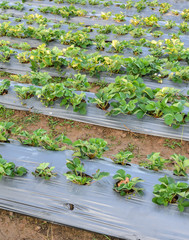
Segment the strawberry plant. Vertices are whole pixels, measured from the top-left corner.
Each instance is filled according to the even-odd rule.
[[[113,177],[113,179],[117,180],[116,184],[115,184],[113,189],[117,192],[119,192],[121,196],[125,196],[126,195],[136,193],[142,195],[143,193],[143,188],[140,188],[136,186],[139,183],[144,181],[138,177],[135,177],[131,179],[131,175],[130,174],[126,174],[124,170],[123,169],[119,169]]]
[[[159,23],[158,25],[158,20],[159,20],[157,16],[153,14],[152,15],[148,17],[142,18],[142,25],[149,27],[160,27]]]
[[[64,106],[63,105],[67,108],[71,105],[70,104],[73,106],[73,110],[76,112],[78,112],[81,114],[86,114],[86,104],[85,97],[86,97],[85,93],[81,93],[79,94],[75,93],[73,89],[68,89],[70,88],[65,87],[64,83],[49,83],[51,84],[47,84],[41,88],[36,90],[36,95],[45,106],[53,105],[54,103],[57,99],[61,99],[60,106]]]
[[[113,27],[112,32],[115,34],[119,35],[123,35],[127,34],[135,28],[130,24],[129,25],[123,24],[125,25],[115,26]]]
[[[18,54],[14,57],[16,57],[18,59],[20,63],[29,63],[30,61],[29,57],[30,59],[30,52],[22,52]]]
[[[74,44],[72,45],[80,47],[85,48],[91,45],[92,45],[92,41],[90,40],[90,36],[89,34],[82,31],[78,31],[73,33],[74,32],[70,31],[68,32],[64,35],[63,35],[60,37],[61,41],[62,44],[69,45]]]
[[[133,54],[137,56],[138,55],[142,54],[142,48],[140,47],[135,47],[137,48],[133,48]]]
[[[141,0],[137,2],[136,2],[134,6],[135,7],[137,8],[137,12],[141,12],[142,10],[146,8],[146,1],[148,0]]]
[[[124,165],[131,165],[127,163],[132,161],[130,160],[132,160],[134,156],[132,152],[128,151],[121,151],[115,155],[113,155],[114,158],[113,159],[114,163]]]
[[[154,96],[156,96],[154,97],[158,100],[163,100],[164,98],[168,98],[168,102],[174,102],[175,98],[179,99],[181,97],[180,93],[179,95],[180,89],[177,89],[169,87],[164,87],[158,90],[157,91]]]
[[[162,31],[153,31],[151,34],[153,37],[158,38],[164,34]]]
[[[113,51],[118,53],[123,52],[123,49],[126,48],[126,45],[124,41],[113,40],[111,45],[113,49]]]
[[[109,44],[106,44],[106,40],[109,38],[107,36],[103,34],[100,34],[95,36],[95,40],[94,44],[95,44],[97,49],[101,51],[105,50],[103,49]]]
[[[8,93],[8,90],[10,86],[10,81],[7,79],[3,79],[5,80],[1,81],[0,90],[0,95],[4,95]]]
[[[165,168],[165,163],[167,163],[170,161],[161,157],[159,152],[154,152],[149,155],[147,155],[147,157],[148,161],[145,161],[140,164],[142,166],[143,166],[148,169],[151,170],[157,171],[162,170]]]
[[[147,1],[147,5],[151,7],[155,7],[159,6],[159,4],[158,0],[155,0],[151,1]]]
[[[63,18],[67,18],[75,16],[84,16],[88,13],[84,10],[75,8],[76,7],[72,5],[68,7],[66,6],[62,6],[64,7],[59,8],[55,6],[50,7],[50,6],[45,7],[41,7],[40,6],[39,11],[45,13],[49,13],[57,15],[61,15]]]
[[[155,57],[149,55],[144,58],[137,58],[139,57],[131,58],[133,57],[127,58],[125,59],[125,63],[127,70],[129,74],[137,75],[137,74],[141,76],[153,74],[159,72],[160,68],[161,70],[161,65],[163,62],[163,60],[155,58]]]
[[[169,78],[173,81],[175,82],[182,83],[182,81],[189,81],[189,68],[188,66],[186,67],[182,67],[177,70],[176,71],[169,74]]]
[[[48,180],[52,177],[55,177],[57,174],[53,172],[53,171],[55,167],[49,167],[49,163],[42,163],[34,170],[36,171],[31,173],[36,177],[40,177],[46,179],[44,180]]]
[[[165,28],[170,29],[176,26],[176,25],[175,21],[169,20],[168,20],[165,25]]]
[[[26,14],[23,16],[23,19],[26,19],[27,24],[33,24],[35,22],[39,24],[39,25],[43,25],[46,26],[48,22],[49,22],[51,21],[41,15],[37,14],[31,14],[29,15],[28,13],[24,13]]]
[[[175,183],[174,179],[170,177],[165,176],[159,179],[159,180],[161,184],[156,184],[154,187],[153,194],[156,196],[151,201],[159,205],[169,206],[167,205],[169,204],[177,204],[178,206],[179,211],[183,212],[185,207],[189,207],[189,200],[188,202],[189,196],[189,186],[188,184],[183,182],[179,182]]]
[[[187,176],[186,170],[189,168],[189,159],[184,156],[176,154],[173,154],[171,157],[171,158],[173,161],[174,165],[174,169],[173,171],[175,175],[180,176]]]
[[[73,144],[73,146],[75,151],[76,152],[72,155],[75,156],[83,158],[89,157],[90,159],[97,158],[101,158],[103,154],[107,149],[108,151],[107,142],[100,138],[92,138],[88,141],[76,140]]]
[[[36,87],[32,86],[28,87],[22,86],[17,86],[19,85],[15,86],[14,90],[17,94],[20,99],[29,99],[34,96],[36,89]]]
[[[74,183],[81,185],[89,185],[97,181],[103,179],[101,178],[109,176],[109,172],[100,172],[100,169],[97,170],[95,174],[92,174],[92,176],[87,175],[85,172],[86,171],[84,167],[79,158],[75,158],[72,160],[67,160],[67,164],[66,165],[71,171],[68,172],[63,175],[66,176],[67,179]]]
[[[37,67],[42,68],[54,66],[57,69],[59,69],[64,66],[67,66],[67,61],[63,56],[63,52],[59,49],[56,47],[51,48],[53,49],[46,48],[46,46],[47,45],[43,44],[39,46],[38,46],[36,50],[32,50],[31,53],[30,58],[30,62],[32,66],[31,68],[35,71],[39,68]]]
[[[158,6],[160,6],[159,11],[162,15],[163,14],[167,13],[172,6],[171,4],[167,3],[162,3]]]
[[[83,75],[79,73],[80,74],[76,74],[75,73],[74,78],[67,78],[64,83],[65,86],[67,87],[71,87],[75,89],[85,91],[89,89],[90,88],[91,88],[90,84],[87,79],[86,75]]]
[[[189,24],[186,22],[182,22],[181,24],[180,22],[179,29],[182,30],[180,31],[184,33],[189,32]]]
[[[125,21],[125,16],[122,12],[119,14],[115,14],[115,17],[112,18],[117,22],[120,22]]]
[[[14,123],[10,122],[0,122],[0,142],[9,142],[9,140],[8,140],[11,133],[13,129],[12,127],[14,126]]]
[[[0,180],[1,180],[3,176],[8,176],[13,177],[18,176],[22,176],[26,174],[27,174],[27,169],[21,166],[17,167],[16,166],[13,162],[7,162],[5,159],[4,160],[0,154]]]
[[[31,71],[30,74],[31,83],[37,85],[45,85],[51,82],[52,81],[53,81],[52,77],[48,74],[50,73],[44,72],[37,72]]]
[[[11,54],[15,53],[15,51],[11,49],[7,46],[0,46],[0,62],[9,62],[11,55]]]
[[[181,17],[184,18],[185,21],[189,21],[189,9],[184,9],[181,14]]]
[[[88,0],[89,4],[92,5],[96,5],[100,4],[100,1],[98,0]]]
[[[93,26],[97,28],[97,32],[99,32],[101,34],[106,34],[111,33],[113,26],[111,25],[104,25],[106,26],[98,25],[97,24]]]
[[[31,46],[26,42],[18,44],[16,43],[12,44],[13,49],[14,48],[21,49],[25,51],[27,51],[31,49]]]
[[[138,38],[145,35],[146,31],[146,29],[140,28],[137,28],[133,29],[133,30],[129,32],[132,37],[137,38]]]
[[[103,20],[107,20],[111,17],[112,13],[113,12],[108,12],[104,13],[106,12],[101,12],[101,17]]]
[[[106,1],[102,4],[106,7],[113,5],[113,1]]]
[[[169,55],[169,57],[168,57],[170,61],[179,60],[181,60],[181,54],[183,51],[184,47],[184,43],[182,42],[178,39],[166,39],[165,42],[166,47],[164,53]]]
[[[109,107],[110,106],[109,102],[112,98],[112,95],[111,95],[104,91],[104,88],[103,90],[99,90],[95,95],[97,97],[93,98],[89,98],[89,102],[97,105],[97,107],[103,110],[107,110]]]
[[[62,144],[64,144],[71,145],[72,143],[70,139],[64,135],[62,134],[57,137],[54,139],[49,135],[47,134],[46,130],[42,129],[38,129],[32,132],[34,133],[30,134],[29,132],[25,131],[20,132],[18,139],[21,143],[27,145],[32,146],[36,146],[34,147],[40,146],[44,148],[45,149],[55,151],[62,151],[66,149],[66,146],[62,146]]]
[[[126,3],[125,8],[128,9],[132,8],[134,5],[134,1],[132,0],[128,0]]]

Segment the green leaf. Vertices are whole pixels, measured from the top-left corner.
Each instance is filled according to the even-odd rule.
[[[183,118],[183,117],[180,113],[176,113],[175,115],[175,119],[179,122],[182,122]]]
[[[167,125],[171,125],[173,123],[174,117],[172,114],[166,114],[164,117],[165,122]]]

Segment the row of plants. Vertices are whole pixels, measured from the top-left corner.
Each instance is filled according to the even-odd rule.
[[[186,124],[189,120],[189,113],[184,109],[189,107],[188,97],[182,95],[178,89],[168,87],[152,89],[148,87],[143,83],[142,79],[137,76],[135,77],[131,75],[116,77],[115,82],[108,85],[108,86],[101,89],[96,93],[94,98],[89,97],[89,103],[95,104],[99,108],[106,111],[106,115],[116,116],[120,114],[131,115],[135,114],[139,120],[146,115],[156,118],[160,118],[164,119],[165,124],[174,128],[177,128],[181,125]],[[83,91],[79,94],[75,93],[75,89],[66,87],[63,83],[49,83],[40,88],[33,86],[25,87],[27,86],[15,86],[15,90],[21,99],[28,99],[35,96],[46,106],[50,106],[54,104],[56,100],[60,99],[60,106],[64,106],[67,108],[72,105],[74,111],[85,115],[87,111],[86,95]],[[1,94],[6,94],[10,85],[9,80],[4,80],[0,87]],[[107,109],[111,106],[110,110]]]
[[[182,182],[176,182],[173,178],[165,176],[159,179],[161,184],[155,184],[153,192],[154,196],[152,200],[155,204],[167,206],[169,204],[177,204],[179,211],[184,212],[185,207],[189,207],[189,184]],[[66,165],[69,170],[68,172],[63,174],[68,180],[76,184],[83,185],[89,185],[95,182],[100,180],[105,177],[109,176],[110,172],[101,172],[99,168],[92,176],[87,174],[83,164],[79,158],[75,157],[72,161],[67,159]],[[143,195],[144,189],[138,185],[144,181],[138,177],[131,178],[131,175],[126,173],[123,169],[119,169],[113,177],[116,182],[112,188],[122,196],[133,194],[138,194]],[[27,174],[28,170],[22,166],[16,167],[13,162],[8,162],[0,156],[0,179],[4,176],[14,177],[17,176],[23,176]],[[54,167],[49,167],[50,164],[44,162],[39,165],[32,174],[36,177],[40,177],[47,180],[58,175],[54,171],[53,173]]]
[[[30,63],[33,71],[47,67],[54,67],[58,70],[62,70],[62,66],[63,67],[69,66],[78,71],[84,72],[88,72],[92,76],[94,75],[99,76],[100,72],[119,73],[125,73],[143,76],[149,75],[156,80],[161,81],[165,77],[169,76],[172,80],[182,82],[182,80],[188,80],[187,74],[188,70],[188,67],[182,66],[179,62],[174,60],[170,61],[175,55],[178,50],[175,46],[175,53],[173,47],[172,51],[170,46],[167,50],[167,52],[170,51],[171,55],[170,60],[165,58],[160,58],[150,55],[145,56],[147,57],[131,57],[125,58],[124,56],[120,55],[104,56],[97,52],[86,54],[84,50],[78,47],[71,46],[65,49],[61,50],[59,48],[55,47],[51,49],[47,48],[45,44],[41,44],[37,49],[30,51],[17,54],[16,57],[20,63]],[[188,49],[184,49],[181,53],[182,59],[188,61]],[[181,69],[183,74],[180,74],[180,77],[175,76]]]
[[[0,122],[0,142],[8,142],[11,135],[15,136],[16,138],[21,144],[36,147],[42,147],[47,150],[56,151],[62,151],[66,149],[74,149],[73,157],[85,159],[87,158],[91,159],[98,158],[103,158],[103,154],[109,149],[106,141],[100,138],[91,138],[88,140],[83,140],[79,139],[73,142],[69,138],[63,134],[61,134],[55,137],[50,133],[49,135],[46,130],[42,129],[38,129],[30,133],[27,131],[23,131],[19,128],[14,126],[14,123],[10,122]],[[171,155],[169,159],[164,159],[158,152],[154,152],[146,156],[148,157],[146,160],[141,161],[140,166],[150,170],[157,171],[167,169],[170,164],[173,169],[173,174],[177,176],[187,176],[187,171],[189,168],[189,159],[184,156],[176,154]],[[131,151],[125,150],[111,156],[112,161],[116,164],[122,165],[129,166],[134,156]]]
[[[126,4],[116,4],[116,6],[118,6],[123,9],[129,9],[133,7],[137,8],[137,12],[140,12],[148,6],[153,10],[155,10],[155,7],[159,7],[159,12],[162,14],[164,14],[168,12],[172,6],[171,4],[167,3],[160,3],[156,0],[153,1],[141,0],[137,2],[136,2],[132,0],[128,0]],[[8,1],[4,1],[0,4],[0,8],[4,10],[9,9],[13,9],[21,11],[24,9],[24,5],[23,4],[19,2],[15,2],[15,4],[11,4],[10,6]],[[112,1],[106,1],[92,0],[88,0],[88,4],[93,5],[103,5],[106,7],[108,7],[114,4]],[[54,2],[59,4],[62,3],[66,2],[72,4],[77,4],[86,5],[87,1],[85,0],[55,0]],[[49,10],[53,12],[53,14],[60,14],[64,17],[65,17],[64,13],[65,9],[64,7],[59,8],[54,6],[53,11],[50,9],[53,8],[49,6],[48,9]],[[181,15],[184,19],[186,14],[187,16],[187,10],[189,9],[185,9],[182,13]]]
[[[138,15],[134,15],[132,19],[130,20],[130,24],[118,25],[113,24],[104,26],[102,25],[96,24],[89,26],[80,23],[76,24],[65,21],[59,21],[53,24],[52,28],[58,28],[66,24],[70,30],[71,29],[76,29],[80,27],[86,27],[82,29],[85,31],[89,32],[93,31],[97,27],[98,31],[102,31],[103,29],[109,33],[112,32],[119,35],[124,35],[130,32],[134,37],[135,37],[139,37],[145,34],[145,32],[152,32],[152,33],[155,37],[159,37],[157,36],[153,33],[158,31],[154,31],[154,28],[159,28],[161,27],[166,29],[170,29],[174,27],[179,27],[180,31],[184,33],[188,31],[188,26],[187,22],[183,22],[179,24],[175,23],[175,21],[170,20],[166,21],[164,25],[158,23],[158,21],[161,21],[161,18],[154,14],[153,14],[147,17],[143,17]],[[31,24],[35,23],[39,24],[40,27],[47,27],[48,22],[54,22],[51,20],[46,18],[39,14],[30,14],[26,13],[21,17],[23,18],[19,18],[13,19],[17,22],[22,21],[22,19],[25,19],[27,24]],[[105,19],[103,20],[108,20],[111,14],[109,14],[110,12],[106,13],[101,13],[101,18]],[[0,19],[7,20],[13,15],[9,14],[2,14],[4,15],[0,15]],[[149,27],[148,31],[146,31],[146,28],[142,29],[143,28],[137,28],[139,29],[135,30],[137,32],[136,36],[135,35],[132,31],[136,26],[145,27]],[[27,35],[26,26],[24,30],[24,27],[22,30],[24,35],[24,31],[26,31],[26,35]],[[40,28],[39,31],[36,30],[36,32],[39,32],[43,29]],[[51,33],[52,29],[49,29],[49,33]],[[180,34],[182,33],[177,32]],[[58,35],[57,38],[58,40]]]
[[[143,18],[136,16],[131,20],[131,24],[128,25],[126,24],[118,26],[114,25],[109,25],[103,26],[96,24],[93,26],[83,27],[82,29],[75,32],[71,31],[67,32],[63,30],[57,29],[53,29],[43,24],[39,24],[39,27],[25,26],[24,23],[15,25],[11,25],[11,22],[4,22],[0,24],[0,35],[5,36],[21,38],[26,38],[30,37],[35,39],[39,39],[43,42],[47,43],[53,40],[60,40],[62,44],[66,44],[66,40],[70,39],[71,42],[68,44],[75,44],[75,46],[85,47],[93,44],[91,42],[83,46],[83,43],[79,45],[79,38],[84,39],[81,41],[87,41],[91,40],[96,41],[96,39],[91,39],[89,32],[92,32],[95,28],[100,33],[107,34],[111,32],[118,35],[124,35],[129,33],[132,37],[137,38],[144,36],[146,33],[150,33],[153,37],[157,38],[163,35],[164,33],[158,30],[153,29],[161,26],[157,23],[158,19],[154,14],[149,17]],[[174,26],[178,26],[180,30],[177,34],[185,33],[189,31],[189,26],[187,22],[184,22],[178,25],[174,22],[170,20],[166,23],[164,27],[169,29]],[[35,18],[37,22],[47,22],[47,19],[42,17],[41,15],[35,14],[36,15],[30,14],[32,15],[24,15],[22,18],[31,19],[31,23]],[[73,26],[69,23],[68,27],[75,30],[80,26]],[[143,28],[143,26],[151,28]],[[59,27],[63,24],[59,24],[58,27]],[[83,34],[84,36],[80,35]]]
[[[153,1],[141,0],[137,2],[136,2],[132,0],[127,1],[126,5],[125,3],[121,4],[117,2],[115,4],[113,1],[109,1],[91,0],[87,0],[89,1],[83,0],[54,0],[54,2],[59,4],[64,3],[77,4],[86,5],[87,3],[90,5],[103,5],[106,7],[116,4],[116,6],[121,8],[124,9],[130,9],[134,7],[136,8],[138,12],[142,11],[144,9],[149,6],[150,7],[154,9],[152,10],[156,9],[153,7],[160,7],[159,10],[160,13],[165,13],[170,9],[171,5],[167,3],[159,3],[157,0]]]
[[[114,47],[115,51],[120,51],[125,47],[132,48],[134,53],[137,54],[140,52],[140,47],[134,48],[135,44],[139,45],[143,42],[143,46],[147,46],[151,48],[150,50],[153,55],[149,55],[141,58],[137,57],[133,58],[133,57],[126,58],[120,55],[107,56],[103,56],[97,52],[86,55],[85,51],[78,47],[71,46],[66,49],[61,50],[56,47],[51,49],[47,48],[45,44],[40,45],[37,49],[30,51],[17,54],[16,57],[21,63],[31,63],[31,68],[35,71],[41,68],[50,67],[54,67],[58,70],[61,70],[63,66],[68,66],[83,72],[88,72],[92,75],[97,75],[101,72],[120,73],[125,73],[126,71],[130,74],[138,75],[142,76],[149,75],[154,79],[162,83],[162,79],[168,76],[171,79],[176,82],[188,81],[188,73],[189,69],[188,66],[182,66],[178,61],[183,60],[188,62],[188,55],[189,51],[183,47],[183,43],[176,39],[169,39],[165,41],[166,47],[161,47],[162,41],[158,42],[154,41],[149,42],[142,39],[140,42],[124,41],[120,42],[116,40],[112,40],[112,47]],[[10,47],[10,42],[2,40],[0,44],[2,51],[2,61],[8,61],[14,52]],[[30,48],[29,44],[23,43],[21,44],[13,44],[18,48]],[[164,54],[168,54],[168,58],[158,58],[163,55],[162,50]]]

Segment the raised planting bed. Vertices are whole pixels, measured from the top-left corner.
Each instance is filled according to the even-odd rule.
[[[68,107],[67,110],[64,106],[60,107],[60,100],[55,101],[54,105],[47,107],[40,102],[39,99],[33,97],[29,99],[24,100],[20,100],[14,90],[14,84],[11,84],[7,94],[0,97],[0,104],[8,108],[19,110],[35,112],[42,113],[46,115],[68,119],[74,120],[87,123],[118,129],[135,132],[139,133],[172,138],[178,139],[189,140],[189,123],[180,126],[179,128],[175,129],[165,124],[163,119],[159,118],[154,118],[149,116],[145,116],[141,119],[137,119],[136,115],[126,115],[120,114],[114,117],[110,116],[106,116],[106,111],[101,110],[94,104],[88,103],[88,98],[96,96],[92,93],[86,93],[87,111],[85,115],[81,115],[79,112],[74,112],[72,106]],[[15,84],[17,85],[23,86],[23,84]]]
[[[108,159],[83,160],[86,171],[86,173],[90,175],[95,172],[99,167],[101,171],[107,171],[111,174],[95,184],[83,186],[68,182],[63,174],[67,172],[66,159],[72,159],[72,151],[54,152],[43,150],[39,148],[21,146],[17,143],[0,143],[0,151],[4,159],[9,162],[13,162],[18,166],[24,166],[29,172],[23,177],[4,177],[0,182],[1,191],[0,194],[0,208],[43,219],[60,224],[63,224],[110,235],[129,240],[146,239],[184,240],[189,238],[189,233],[187,228],[189,213],[189,209],[185,209],[181,214],[174,203],[166,207],[157,205],[152,202],[153,194],[153,186],[159,183],[158,179],[167,175],[173,177],[173,173],[166,171],[158,173],[140,168],[135,165],[124,167],[113,163]],[[134,195],[122,196],[113,189],[117,181],[113,177],[118,169],[123,169],[133,177],[138,177],[143,180],[140,185],[144,190],[144,196]],[[50,167],[55,166],[53,170],[58,175],[48,180],[42,179],[31,174],[39,164],[44,162],[48,162]],[[174,177],[176,180],[189,182],[186,178]]]

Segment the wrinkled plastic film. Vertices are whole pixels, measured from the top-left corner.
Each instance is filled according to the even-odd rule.
[[[151,201],[153,194],[153,185],[158,183],[158,179],[166,173],[156,173],[142,169],[133,164],[131,167],[125,167],[113,164],[110,160],[84,160],[84,162],[87,174],[95,173],[97,169],[110,172],[110,176],[102,179],[101,181],[95,183],[90,186],[82,186],[68,182],[62,174],[67,172],[66,159],[71,159],[72,151],[54,152],[48,151],[38,148],[23,146],[16,144],[8,144],[0,143],[0,151],[3,157],[8,161],[12,161],[18,166],[24,166],[29,172],[26,176],[13,178],[5,177],[0,181],[0,206],[1,208],[54,222],[84,229],[129,240],[135,240],[139,239],[146,240],[158,239],[169,240],[185,240],[189,238],[189,232],[187,226],[189,222],[189,209],[182,213],[178,211],[177,206],[173,205],[166,207],[158,206]],[[140,186],[144,188],[144,197],[133,196],[129,199],[122,197],[112,189],[115,182],[112,177],[120,167],[133,177],[141,177],[144,181]],[[54,170],[58,173],[57,177],[47,181],[39,178],[35,178],[31,173],[41,162],[49,162],[51,166],[55,166]],[[74,209],[70,210],[69,204],[73,204]],[[168,171],[167,174],[173,175]]]
[[[189,83],[187,82],[183,82],[182,84],[176,83],[171,80],[167,79],[164,79],[162,84],[158,83],[157,82],[152,80],[148,77],[143,77],[144,83],[145,83],[147,87],[149,87],[153,89],[158,88],[169,87],[173,87],[181,90],[182,94],[186,94],[189,89]],[[29,73],[31,71],[30,66],[30,64],[23,64],[19,63],[16,59],[12,58],[11,58],[9,63],[0,63],[0,70],[8,72],[14,74],[21,74],[21,75]],[[41,69],[41,72],[47,72],[52,76],[56,77],[62,75],[60,74],[65,74],[62,76],[67,77],[69,77],[79,73],[77,70],[72,69],[64,67],[63,67],[59,73],[55,68],[47,68]],[[101,80],[105,80],[105,82],[110,83],[111,83],[115,82],[115,78],[118,76],[124,76],[128,73],[120,74],[108,74],[107,72],[103,72],[99,74]],[[93,76],[92,77],[88,74],[85,73],[89,82],[97,82],[99,79],[97,77]]]
[[[166,125],[163,119],[157,119],[152,117],[146,116],[141,119],[137,119],[136,115],[124,115],[120,114],[114,117],[104,115],[106,112],[96,107],[95,104],[91,104],[87,103],[87,115],[82,115],[76,112],[74,112],[71,106],[67,109],[60,106],[60,101],[56,101],[54,105],[50,107],[45,107],[39,100],[34,97],[30,99],[26,100],[20,100],[14,90],[14,84],[11,83],[8,94],[0,96],[0,104],[8,108],[40,113],[45,115],[57,117],[87,123],[106,127],[110,128],[117,129],[151,135],[169,138],[182,139],[188,141],[189,139],[189,123],[184,125],[179,128],[175,129]],[[95,97],[94,93],[86,93],[87,99],[90,97]],[[16,85],[24,85],[22,84],[15,84]]]

